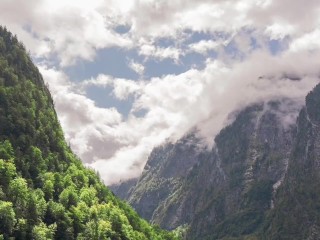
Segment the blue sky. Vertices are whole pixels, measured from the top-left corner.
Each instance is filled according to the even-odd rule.
[[[307,4],[299,0],[266,1],[256,0],[184,0],[159,1],[155,0],[111,0],[107,3],[102,0],[81,1],[14,0],[0,2],[0,19],[26,46],[49,86],[67,140],[85,164],[98,170],[107,185],[139,176],[149,155],[153,148],[167,141],[175,141],[196,126],[207,145],[212,146],[214,137],[230,121],[229,117],[231,113],[253,103],[275,99],[291,98],[297,105],[297,109],[302,106],[305,94],[319,81],[320,19],[320,2],[312,0]],[[284,76],[296,75],[302,80],[294,82]],[[285,125],[295,121],[294,117],[284,120]],[[301,16],[301,9],[309,14]]]

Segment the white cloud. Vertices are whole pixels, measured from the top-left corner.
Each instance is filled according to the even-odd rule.
[[[96,86],[105,87],[113,84],[114,79],[113,77],[109,75],[99,74],[96,78],[92,78],[87,80],[82,81],[80,85],[80,89],[82,90],[82,93],[84,89],[89,86]]]
[[[273,40],[281,40],[288,36],[292,35],[292,34],[294,31],[294,27],[291,25],[287,23],[283,23],[279,24],[280,23],[274,23],[266,28],[265,33],[267,35]]]
[[[317,65],[319,55],[313,55],[308,53],[283,55],[282,57],[278,58],[271,56],[267,51],[263,51],[254,54],[244,62],[236,62],[231,65],[227,65],[219,61],[208,61],[205,69],[201,70],[192,69],[180,75],[171,75],[160,78],[156,78],[147,83],[142,91],[142,93],[136,102],[136,107],[149,110],[147,117],[158,116],[163,122],[162,124],[166,130],[171,129],[171,136],[175,139],[180,137],[194,126],[197,125],[202,131],[203,135],[211,139],[220,131],[225,124],[229,114],[250,104],[260,101],[264,101],[286,97],[299,100],[299,104],[302,104],[305,96],[310,89],[319,81],[318,76],[319,71]],[[292,73],[300,76],[303,80],[295,82],[287,79],[283,79],[286,73]],[[305,64],[300,65],[299,70],[295,69],[295,59],[300,58],[302,62],[308,60]]]
[[[319,80],[318,76],[319,72],[317,65],[320,55],[306,51],[297,53],[290,52],[279,56],[272,56],[266,51],[262,50],[253,54],[244,61],[240,62],[235,62],[229,65],[217,60],[208,60],[205,68],[201,70],[191,69],[184,73],[177,75],[169,75],[159,78],[155,78],[142,82],[136,82],[126,79],[113,79],[111,82],[117,97],[122,99],[133,93],[136,97],[133,110],[146,109],[148,113],[143,117],[138,118],[131,114],[127,119],[122,119],[117,112],[111,109],[101,109],[95,106],[92,101],[82,95],[78,95],[73,92],[56,93],[54,97],[60,117],[68,139],[79,156],[92,167],[100,171],[103,179],[108,184],[134,177],[140,173],[149,154],[153,147],[162,143],[167,139],[176,140],[197,125],[202,135],[212,144],[212,139],[229,121],[230,113],[256,102],[280,99],[287,97],[293,99],[298,109],[302,106],[305,96]],[[97,80],[93,79],[85,83],[109,83],[109,77],[100,75]],[[287,78],[289,73],[300,77],[302,81],[293,81]],[[291,121],[295,115],[289,119],[283,117],[284,125]],[[296,59],[300,59],[302,63],[296,69]],[[65,89],[65,82],[61,82],[62,88]],[[65,106],[64,102],[68,102],[68,107]],[[45,77],[49,78],[44,71]]]
[[[290,50],[296,52],[296,51],[305,50],[319,50],[320,46],[320,40],[319,42],[320,36],[320,27],[319,29],[315,29],[315,30],[300,37],[291,42],[290,46]]]
[[[130,39],[113,31],[112,28],[120,17],[121,11],[115,12],[110,11],[117,5],[110,6],[111,9],[103,3],[105,1],[93,0],[89,3],[85,1],[52,1],[48,0],[28,1],[28,4],[18,0],[13,1],[2,1],[0,4],[0,16],[1,22],[17,33],[34,55],[40,57],[57,55],[60,61],[60,66],[66,66],[75,63],[77,59],[93,60],[98,49],[115,46],[129,48],[132,44]],[[112,15],[105,16],[106,11]]]
[[[190,49],[196,52],[203,54],[207,54],[208,51],[217,49],[218,48],[220,44],[216,41],[210,40],[202,40],[198,42],[190,45]]]
[[[77,93],[77,85],[70,82],[65,74],[54,69],[49,69],[40,66],[40,70],[45,80],[48,84],[53,97],[60,122],[64,130],[67,140],[78,155],[82,157],[84,161],[92,161],[101,154],[105,156],[112,155],[114,151],[113,147],[117,146],[122,144],[114,139],[114,126],[120,124],[122,121],[122,115],[114,108],[109,108],[109,109],[97,107],[94,102],[80,93]],[[105,144],[109,145],[107,149],[104,145]]]
[[[162,60],[167,58],[172,59],[177,62],[178,62],[179,59],[182,54],[183,56],[183,54],[180,49],[173,47],[165,47],[167,48],[161,47],[156,47],[153,45],[148,44],[144,44],[140,47],[139,54],[142,55],[143,55],[147,57],[150,57]]]
[[[144,1],[140,0],[127,1],[123,0],[106,2],[102,0],[82,1],[67,1],[34,0],[26,2],[19,0],[0,2],[0,21],[5,24],[21,38],[34,55],[41,57],[57,56],[60,61],[61,67],[76,63],[77,59],[93,60],[98,50],[109,47],[132,48],[137,47],[142,55],[159,59],[170,58],[177,62],[183,54],[179,41],[183,41],[186,36],[184,31],[203,32],[210,33],[214,35],[220,32],[234,36],[246,29],[253,29],[268,38],[273,39],[281,39],[287,36],[295,40],[319,28],[320,18],[320,3],[316,0],[310,0],[307,4],[299,0],[266,1],[256,0],[215,1],[205,0]],[[162,47],[154,44],[157,38],[170,38],[178,44],[174,46]],[[114,29],[120,25],[130,26],[130,31],[125,34],[119,34]],[[205,51],[206,46],[211,48],[210,40],[206,40],[210,45],[195,45],[196,50]],[[300,14],[302,9],[309,14]],[[223,47],[224,42],[218,41]]]
[[[42,65],[40,68],[52,92],[59,117],[67,138],[75,152],[87,163],[100,171],[107,184],[137,176],[140,172],[152,148],[168,139],[176,140],[196,125],[200,128],[202,135],[211,140],[227,122],[230,113],[254,102],[278,98],[291,97],[300,107],[306,94],[319,80],[319,70],[320,4],[318,0],[309,0],[308,4],[300,0],[263,1],[259,0],[160,0],[111,0],[107,2],[102,0],[81,1],[73,0],[67,1],[34,0],[30,1],[14,0],[0,2],[0,20],[23,41],[33,56],[45,59],[44,63],[58,59],[59,63],[54,69]],[[208,58],[203,69],[189,69],[183,73],[136,81],[101,74],[80,83],[71,82],[59,67],[77,63],[77,59],[93,60],[100,49],[115,47],[134,50],[147,61],[151,59],[161,60],[172,59],[176,63],[182,64],[181,57],[192,51],[205,55],[214,49],[217,53],[217,59]],[[125,117],[117,109],[99,107],[85,95],[87,87],[92,85],[104,88],[111,87],[115,98],[121,101],[135,99],[129,116]],[[268,51],[269,40],[287,40],[288,47],[274,57]],[[146,69],[138,60],[130,57],[129,67],[142,76]],[[128,32],[121,34],[115,30],[119,25],[128,27]],[[288,75],[298,76],[301,81],[290,81]],[[145,115],[138,117],[133,114],[141,110],[145,111]],[[166,44],[161,43],[160,39],[169,39]],[[291,117],[283,122],[292,121]]]
[[[108,86],[113,88],[113,93],[116,98],[120,100],[126,100],[130,95],[134,95],[139,92],[141,84],[139,82],[127,79],[119,78],[115,78],[109,75],[100,74],[96,77],[98,78],[93,78],[86,80],[85,80],[79,84],[78,83],[77,89],[79,93],[85,94],[87,88],[91,86],[105,87],[109,87]]]
[[[129,67],[134,71],[140,75],[143,75],[145,68],[142,64],[138,63],[133,60],[131,60],[129,64]]]
[[[139,83],[138,85],[135,81],[123,79],[116,79],[114,82],[114,89],[113,91],[115,95],[118,99],[123,100],[127,99],[129,96],[138,92],[140,88]]]

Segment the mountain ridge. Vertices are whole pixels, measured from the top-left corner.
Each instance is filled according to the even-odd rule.
[[[161,230],[156,226],[152,226],[142,219],[124,202],[119,200],[102,182],[95,172],[84,167],[80,160],[71,150],[66,142],[54,108],[54,103],[40,73],[23,46],[5,27],[0,27],[0,239],[33,239],[37,240],[50,239],[78,240],[83,239],[146,239],[178,239],[177,235]]]
[[[294,231],[299,217],[286,221],[287,215],[283,214],[284,202],[290,202],[288,196],[284,193],[291,183],[295,183],[297,176],[292,177],[291,172],[297,173],[300,169],[295,167],[295,155],[302,150],[300,146],[301,139],[313,138],[316,134],[304,136],[301,132],[308,131],[307,122],[315,129],[320,118],[317,106],[320,106],[319,84],[306,96],[306,107],[302,108],[296,122],[292,121],[297,111],[294,101],[287,99],[252,105],[240,112],[233,123],[222,130],[215,138],[215,145],[212,150],[198,158],[197,156],[190,154],[196,163],[186,174],[184,179],[175,178],[174,180],[165,177],[154,166],[151,181],[156,182],[163,177],[164,181],[178,181],[179,187],[173,188],[168,195],[161,191],[162,183],[158,182],[157,191],[149,189],[147,183],[142,181],[151,169],[146,169],[135,186],[131,187],[128,199],[131,205],[139,212],[151,210],[143,207],[151,202],[155,206],[150,213],[141,215],[167,229],[171,229],[180,226],[188,226],[187,239],[317,239],[309,236],[318,236],[319,223],[315,223],[310,231],[302,228],[307,228],[308,223],[299,228],[301,233]],[[308,195],[316,195],[320,192],[314,185],[314,193],[309,189]],[[316,219],[319,214],[314,203],[310,208],[318,213],[311,216]],[[165,195],[160,199],[154,198],[159,192]],[[292,212],[296,211],[296,206],[288,203]],[[275,222],[279,222],[285,230],[277,228]],[[148,161],[155,161],[155,157],[151,154]],[[168,157],[167,161],[176,162],[175,158]],[[305,175],[301,180],[301,184],[308,179]],[[158,160],[159,168],[166,166]],[[302,203],[307,203],[309,199],[304,199]],[[296,225],[290,226],[290,220]],[[314,182],[319,183],[318,177]],[[141,199],[145,198],[143,205]],[[310,117],[306,112],[311,112]],[[308,236],[308,231],[313,233]],[[312,176],[317,174],[313,171]],[[166,152],[161,155],[166,156]],[[291,230],[295,234],[290,234]]]

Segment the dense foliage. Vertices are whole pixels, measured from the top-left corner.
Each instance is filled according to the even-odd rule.
[[[38,70],[33,64],[24,47],[13,35],[4,28],[0,26],[0,239],[59,239],[63,240],[74,239],[153,239],[178,239],[172,233],[168,233],[150,225],[139,217],[127,204],[117,199],[108,188],[104,186],[95,172],[84,167],[81,162],[72,152],[66,143],[54,109],[54,104]]]

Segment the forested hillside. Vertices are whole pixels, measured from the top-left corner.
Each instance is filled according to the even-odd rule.
[[[62,240],[75,239],[122,239],[177,239],[172,233],[168,233],[150,225],[139,217],[127,204],[117,199],[101,181],[95,172],[84,167],[81,162],[72,152],[64,140],[63,132],[54,109],[54,104],[49,92],[39,72],[30,59],[22,43],[5,28],[0,27],[0,239],[58,239]]]

